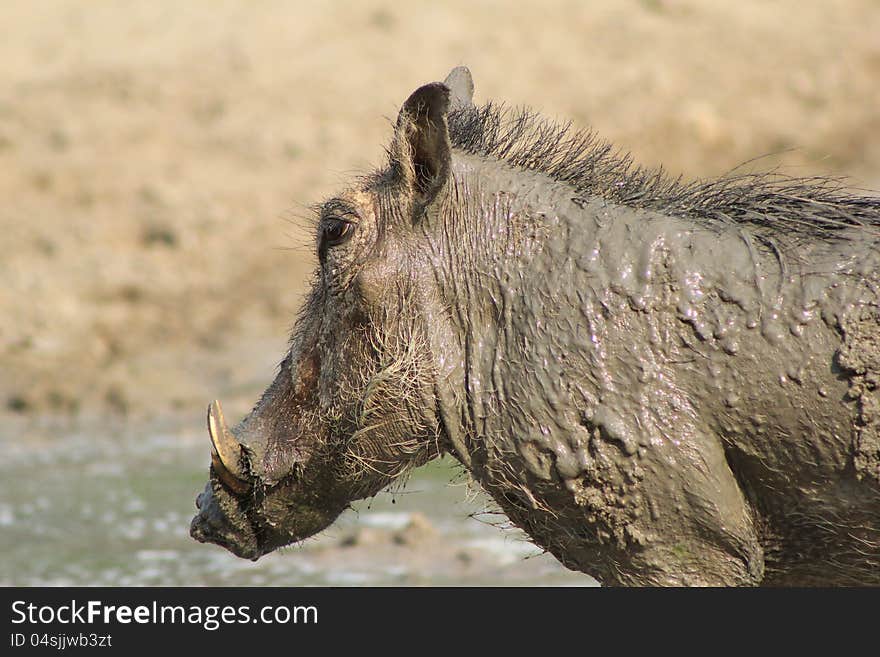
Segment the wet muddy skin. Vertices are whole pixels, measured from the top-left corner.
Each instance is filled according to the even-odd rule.
[[[475,426],[456,452],[511,516],[565,563],[609,582],[667,584],[874,582],[880,573],[863,547],[878,545],[877,438],[859,410],[859,397],[872,389],[859,383],[865,360],[876,359],[876,241],[856,239],[786,248],[783,256],[755,245],[745,226],[714,232],[673,217],[623,208],[596,199],[572,203],[569,190],[541,176],[499,173],[497,165],[470,161],[462,167],[461,185],[473,193],[506,200],[495,220],[498,235],[518,221],[520,233],[533,235],[520,259],[511,264],[508,246],[479,255],[495,267],[481,298],[463,310],[472,359],[463,364]]]
[[[389,166],[321,206],[316,247],[322,261],[277,378],[250,415],[231,429],[211,410],[212,474],[191,527],[194,538],[223,545],[242,557],[255,558],[328,527],[350,501],[375,494],[409,469],[447,452],[459,460],[516,524],[565,565],[612,585],[880,584],[880,442],[876,427],[876,384],[880,368],[877,285],[880,244],[880,200],[846,194],[826,181],[747,177],[688,186],[633,168],[594,140],[531,116],[472,106],[473,85],[465,69],[455,69],[445,83],[422,86],[404,103],[389,151]]]

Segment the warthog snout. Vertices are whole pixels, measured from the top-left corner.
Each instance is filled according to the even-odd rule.
[[[202,492],[197,496],[196,505],[199,512],[192,520],[190,530],[191,537],[200,542],[217,544],[229,550],[237,556],[248,559],[255,560],[262,554],[259,548],[253,532],[249,526],[235,526],[227,519],[228,515],[223,512],[223,504],[214,493],[210,481]]]

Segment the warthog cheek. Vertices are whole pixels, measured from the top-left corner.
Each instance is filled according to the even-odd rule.
[[[307,356],[301,360],[297,369],[297,373],[294,391],[295,401],[302,404],[316,388],[320,371],[320,361],[316,348],[309,352]]]

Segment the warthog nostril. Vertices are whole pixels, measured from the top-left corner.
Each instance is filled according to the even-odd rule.
[[[200,542],[205,542],[205,536],[203,527],[200,521],[202,519],[198,516],[191,522],[190,534],[192,538]]]
[[[196,509],[201,510],[204,497],[204,492],[199,494],[198,495],[195,501]]]
[[[214,526],[202,515],[198,515],[191,521],[190,532],[190,536],[197,541],[204,543],[216,542],[217,535]]]

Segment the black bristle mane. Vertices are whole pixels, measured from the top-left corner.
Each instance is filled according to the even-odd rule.
[[[600,197],[612,203],[691,218],[711,226],[742,224],[749,226],[762,241],[784,234],[795,239],[850,239],[855,232],[841,229],[861,227],[880,240],[880,197],[854,194],[846,188],[844,179],[833,177],[792,177],[775,172],[757,173],[732,173],[718,178],[688,182],[679,177],[671,177],[661,168],[653,169],[636,165],[629,154],[621,152],[589,130],[576,130],[569,124],[559,124],[527,109],[512,109],[488,103],[480,107],[472,106],[452,112],[448,118],[451,142],[454,148],[471,154],[499,159],[514,167],[541,172],[562,183],[569,184],[581,197]]]

